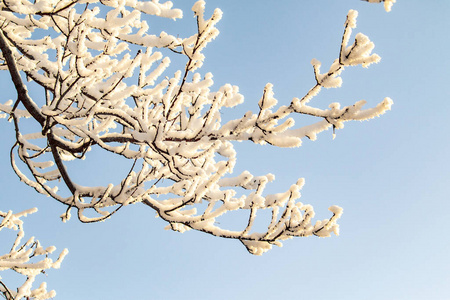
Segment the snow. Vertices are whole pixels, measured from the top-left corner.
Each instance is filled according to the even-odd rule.
[[[152,32],[149,15],[174,19],[182,17],[182,13],[169,2],[125,0],[92,1],[92,7],[76,9],[70,8],[58,12],[59,18],[42,17],[34,23],[25,14],[50,9],[59,3],[42,0],[34,4],[24,1],[15,4],[16,14],[0,10],[0,17],[15,20],[3,29],[11,41],[12,57],[17,63],[17,68],[46,89],[49,95],[46,104],[37,109],[49,127],[26,135],[18,135],[18,154],[27,171],[23,173],[12,156],[13,169],[24,183],[70,207],[61,217],[63,221],[69,220],[71,208],[77,209],[77,216],[83,222],[104,221],[121,207],[143,201],[156,209],[159,216],[170,224],[166,228],[182,232],[191,229],[240,240],[252,254],[260,255],[288,238],[313,235],[324,237],[339,233],[337,222],[343,210],[336,206],[329,207],[333,215],[329,219],[310,224],[315,213],[312,206],[298,202],[304,181],[300,179],[286,191],[268,195],[265,191],[267,184],[274,180],[274,175],[255,176],[246,171],[237,176],[233,174],[238,157],[232,142],[244,141],[281,147],[299,147],[305,137],[314,141],[323,130],[343,128],[345,122],[370,119],[389,111],[393,102],[388,97],[373,108],[363,109],[364,100],[357,101],[352,105],[343,106],[336,102],[329,104],[328,109],[321,109],[310,104],[323,88],[339,88],[343,82],[340,76],[345,67],[360,65],[366,67],[381,60],[379,56],[372,53],[374,45],[365,34],[357,34],[351,46],[352,29],[356,27],[357,11],[350,10],[346,20],[339,55],[325,72],[321,73],[322,64],[316,59],[312,59],[315,83],[303,97],[295,97],[285,105],[279,106],[271,83],[266,84],[256,112],[249,111],[239,118],[222,122],[224,108],[234,107],[244,101],[237,86],[226,84],[216,88],[212,73],[198,71],[205,59],[203,50],[220,33],[216,26],[222,16],[222,11],[216,8],[210,17],[205,16],[206,3],[198,0],[192,8],[198,27],[190,36],[182,38],[165,32]],[[62,161],[83,159],[92,145],[130,160],[133,166],[119,182],[97,187],[68,184],[72,194],[66,197],[58,194],[58,186],[64,186],[66,179],[59,181],[65,171],[62,167],[42,171]],[[217,218],[228,212],[240,209],[250,210],[246,229],[233,231],[217,226]],[[265,232],[253,232],[252,226],[260,209],[273,212]],[[31,140],[52,137],[55,161],[41,158],[53,148],[32,144]],[[169,74],[172,61],[169,56],[174,52],[185,57],[186,65]],[[303,127],[297,125],[294,120],[303,115],[314,117],[315,121]],[[47,27],[53,33],[45,38],[38,37],[34,31]],[[0,106],[3,115],[11,114],[13,101]],[[65,251],[56,262],[44,261],[41,266],[58,267]],[[108,6],[105,20],[99,16],[104,5]],[[26,114],[17,109],[13,115],[19,119]],[[395,1],[384,1],[388,9]]]
[[[37,208],[31,208],[20,213],[14,214],[10,211],[6,213],[0,211],[0,217],[3,217],[0,226],[0,232],[3,228],[7,228],[19,231],[9,253],[0,256],[0,271],[10,269],[26,277],[26,281],[17,288],[17,292],[13,292],[15,297],[18,299],[25,297],[36,297],[36,299],[47,299],[55,296],[57,292],[53,291],[47,292],[47,287],[45,281],[36,289],[32,289],[32,285],[38,275],[51,268],[55,269],[59,268],[64,258],[68,253],[67,249],[63,250],[55,262],[48,256],[56,250],[56,247],[50,246],[45,249],[41,246],[39,242],[32,237],[25,243],[19,247],[24,236],[23,222],[20,218],[36,212]],[[33,261],[30,260],[35,257]],[[41,259],[36,261],[37,258]]]

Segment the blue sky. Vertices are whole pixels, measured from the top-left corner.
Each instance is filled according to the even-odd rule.
[[[337,57],[346,14],[350,8],[359,11],[356,32],[363,32],[376,44],[375,52],[382,57],[381,62],[366,69],[359,67],[348,68],[342,73],[343,87],[338,89],[323,90],[313,103],[325,108],[331,101],[348,105],[364,98],[372,107],[386,97],[394,99],[392,111],[368,122],[346,123],[333,141],[331,131],[321,133],[315,142],[305,141],[301,148],[283,149],[237,142],[238,158],[236,174],[246,169],[255,174],[274,173],[277,179],[267,189],[268,193],[284,191],[301,176],[307,180],[300,201],[314,205],[317,219],[329,217],[328,206],[338,205],[344,208],[340,236],[322,239],[312,237],[289,240],[260,257],[249,255],[241,243],[194,232],[179,233],[162,230],[166,223],[154,218],[154,212],[142,205],[128,206],[105,223],[83,224],[75,219],[63,224],[59,217],[65,208],[53,200],[38,194],[18,180],[10,167],[8,157],[14,134],[12,124],[1,121],[0,163],[1,211],[18,211],[37,206],[40,212],[25,218],[26,236],[34,235],[45,245],[55,245],[59,250],[70,248],[60,270],[50,270],[44,279],[50,288],[57,291],[57,299],[328,299],[448,299],[450,280],[450,238],[448,233],[450,204],[450,141],[448,129],[450,62],[449,54],[450,1],[398,0],[389,14],[380,5],[354,0],[252,1],[207,1],[208,12],[219,6],[225,13],[218,27],[222,34],[203,51],[207,57],[201,73],[212,72],[217,87],[227,83],[238,85],[247,102],[227,113],[238,116],[249,110],[256,111],[265,83],[271,82],[280,104],[289,103],[292,97],[302,97],[315,82],[310,60],[315,57],[326,67]],[[155,31],[162,30],[185,37],[196,29],[190,8],[195,1],[173,2],[185,12],[184,20],[155,24]],[[76,177],[99,181],[122,164],[107,157],[108,166],[93,174],[83,174],[83,168],[74,171]],[[4,71],[1,75],[2,102],[16,97]],[[7,281],[7,273],[2,271],[1,276]]]

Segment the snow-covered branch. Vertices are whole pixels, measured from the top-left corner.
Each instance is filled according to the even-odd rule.
[[[9,252],[0,256],[0,271],[12,270],[22,275],[26,276],[25,282],[14,291],[6,285],[0,276],[0,293],[7,299],[22,299],[26,297],[26,299],[48,299],[54,297],[57,293],[53,290],[48,292],[47,287],[44,281],[38,288],[32,289],[32,285],[35,280],[37,275],[41,274],[45,274],[45,270],[52,269],[58,269],[68,252],[67,248],[63,250],[55,262],[49,256],[57,249],[53,246],[43,248],[39,241],[32,237],[23,244],[22,240],[24,237],[23,222],[21,218],[38,211],[34,208],[15,214],[10,211],[7,213],[0,211],[0,232],[3,228],[14,230],[18,232],[15,240]]]
[[[365,100],[343,107],[338,103],[330,103],[328,110],[311,106],[313,98],[324,88],[336,88],[342,85],[341,74],[345,67],[361,65],[365,68],[381,59],[373,53],[374,45],[367,36],[359,33],[351,43],[352,31],[356,26],[357,11],[349,11],[336,61],[322,74],[321,62],[312,59],[315,83],[306,94],[278,107],[271,84],[267,84],[258,103],[259,111],[245,113],[242,118],[222,122],[222,113],[244,101],[238,87],[228,84],[215,89],[212,74],[207,73],[203,76],[197,72],[205,58],[202,51],[220,33],[216,27],[223,13],[217,8],[210,17],[205,17],[205,1],[198,1],[192,8],[197,21],[197,31],[185,39],[165,33],[151,34],[144,16],[149,15],[174,19],[182,17],[182,11],[172,8],[172,2],[122,0],[112,1],[59,1],[41,0],[34,3],[3,1],[0,5],[0,46],[5,69],[9,70],[18,94],[18,100],[0,104],[0,111],[14,121],[17,141],[10,154],[14,170],[21,180],[41,193],[52,197],[69,207],[61,217],[65,221],[70,218],[72,208],[76,209],[78,217],[82,222],[103,221],[125,205],[141,202],[154,209],[157,215],[169,223],[167,228],[179,231],[194,229],[217,236],[240,240],[252,254],[261,254],[286,239],[296,236],[328,236],[333,232],[338,235],[337,221],[343,210],[336,206],[329,207],[332,215],[329,219],[311,224],[314,212],[311,206],[297,201],[304,181],[300,179],[284,193],[269,195],[264,193],[266,184],[275,179],[273,175],[254,176],[248,172],[233,177],[236,155],[232,142],[245,141],[282,147],[299,147],[304,137],[315,140],[318,133],[330,128],[341,129],[346,121],[371,119],[391,109],[392,101],[387,97],[373,108],[364,109]],[[130,160],[130,170],[120,183],[101,187],[82,186],[73,181],[65,166],[65,161],[83,159],[94,146]],[[231,231],[217,226],[222,215],[238,210],[249,210],[247,226],[240,231]],[[30,98],[20,72],[44,88],[46,102]],[[265,232],[252,232],[252,226],[259,210],[271,210],[272,218]],[[166,70],[171,63],[169,55],[185,55],[186,65],[170,77]],[[20,118],[32,117],[40,129],[32,134],[22,134]],[[304,115],[316,117],[317,121],[305,127],[295,127],[295,120]],[[95,211],[96,216],[86,214],[87,210]],[[43,30],[47,31],[45,37],[38,33]],[[251,190],[248,195],[241,190]]]

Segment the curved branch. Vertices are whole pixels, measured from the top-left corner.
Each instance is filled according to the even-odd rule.
[[[10,48],[7,43],[4,35],[3,30],[0,29],[0,48],[2,52],[8,67],[10,74],[18,95],[18,101],[21,101],[27,110],[33,117],[41,126],[45,123],[45,118],[38,107],[30,97],[29,98],[28,92],[22,80],[17,67]]]

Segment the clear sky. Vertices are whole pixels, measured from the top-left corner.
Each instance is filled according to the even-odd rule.
[[[450,142],[448,125],[450,106],[450,55],[450,0],[397,0],[390,13],[385,12],[382,5],[353,0],[211,1],[206,3],[208,12],[219,6],[225,14],[218,27],[222,34],[205,49],[206,60],[201,73],[212,72],[217,87],[227,83],[238,85],[247,102],[227,113],[241,115],[249,110],[256,111],[265,83],[272,82],[279,104],[288,104],[293,97],[302,96],[315,84],[310,59],[317,58],[326,67],[337,57],[346,14],[352,8],[359,12],[356,32],[363,32],[376,44],[375,52],[382,57],[381,62],[366,69],[359,67],[348,68],[342,73],[343,85],[340,89],[323,90],[313,103],[325,108],[330,102],[340,102],[346,106],[364,98],[371,107],[390,96],[394,102],[391,112],[367,122],[346,123],[333,141],[331,131],[322,132],[315,142],[305,141],[301,148],[285,149],[241,143],[236,144],[238,155],[236,174],[246,169],[256,175],[272,172],[277,177],[267,190],[271,193],[284,191],[300,177],[307,179],[300,201],[314,205],[317,219],[329,217],[328,206],[338,205],[344,208],[340,236],[323,239],[314,237],[293,239],[259,257],[248,254],[241,243],[191,231],[183,234],[162,229],[166,226],[148,207],[139,204],[127,207],[102,224],[82,224],[74,218],[63,224],[59,217],[66,209],[54,200],[38,194],[19,180],[9,165],[9,151],[13,143],[14,127],[3,119],[0,123],[2,138],[0,144],[0,211],[18,211],[38,206],[39,212],[24,219],[26,236],[36,236],[45,245],[54,245],[60,250],[67,247],[70,251],[59,270],[50,270],[47,277],[42,276],[49,288],[57,291],[57,299],[324,299],[363,300],[382,299],[450,299],[450,237],[448,230],[450,223]],[[184,9],[184,20],[154,25],[154,29],[184,36],[194,33],[195,23],[190,9],[194,0],[174,1],[175,6]],[[122,164],[106,157],[95,174],[85,174],[82,168],[72,170],[78,178],[100,181]],[[5,71],[0,76],[1,102],[15,98],[14,90]],[[10,273],[0,272],[6,282]],[[1,241],[0,249],[9,247]]]

